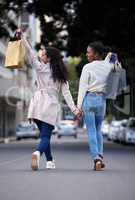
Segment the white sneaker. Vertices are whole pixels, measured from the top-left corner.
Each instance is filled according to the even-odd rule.
[[[31,166],[32,170],[36,171],[37,170],[39,169],[40,153],[39,151],[36,151],[32,153],[32,157]]]
[[[47,161],[46,164],[46,169],[55,169],[56,168],[54,159],[53,161]]]

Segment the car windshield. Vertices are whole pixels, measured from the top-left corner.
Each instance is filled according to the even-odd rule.
[[[34,126],[29,124],[19,124],[17,128],[19,130],[25,131],[28,130],[33,130]]]
[[[115,126],[116,127],[120,126],[121,122],[117,121],[113,121],[111,124],[111,126]]]
[[[65,120],[74,120],[74,115],[66,115],[65,118]]]
[[[128,126],[133,129],[135,129],[135,120],[130,120]]]
[[[128,126],[127,125],[127,122],[122,122],[121,126],[122,125],[124,127]]]

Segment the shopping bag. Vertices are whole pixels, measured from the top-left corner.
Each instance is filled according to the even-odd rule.
[[[118,72],[111,71],[109,75],[107,80],[106,93],[106,98],[109,99],[116,99],[117,95],[118,88],[120,76],[120,73]]]
[[[23,68],[25,61],[25,48],[22,40],[20,39],[21,40],[11,41],[9,42],[8,45],[5,58],[5,67],[13,69],[17,68],[15,69]]]
[[[121,69],[120,71],[120,75],[118,89],[118,93],[117,91],[118,95],[122,94],[122,92],[126,90],[127,84],[126,74],[126,70],[125,69]]]
[[[109,75],[107,80],[106,95],[105,95],[107,99],[111,99],[115,100],[119,94],[120,95],[122,92],[123,91],[124,91],[127,85],[126,76],[126,70],[122,68],[118,71],[114,71],[116,70],[111,71]]]

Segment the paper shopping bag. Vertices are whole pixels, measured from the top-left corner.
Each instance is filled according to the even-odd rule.
[[[5,67],[11,68],[12,69],[16,69],[14,68],[18,69],[23,67],[24,66],[25,58],[25,48],[23,44],[22,40],[17,40],[15,41],[10,41],[8,44],[8,45],[5,58]]]

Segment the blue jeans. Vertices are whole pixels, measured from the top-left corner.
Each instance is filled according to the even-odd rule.
[[[103,155],[103,137],[101,131],[101,125],[104,118],[106,106],[106,100],[103,94],[99,94],[88,92],[87,92],[84,98],[83,104],[82,109],[83,107],[84,118],[86,125],[87,132],[88,136],[89,147],[91,152],[92,158],[94,160],[99,159],[101,155],[102,157]]]
[[[40,142],[36,150],[39,151],[40,151],[41,156],[43,152],[44,153],[46,157],[47,161],[51,161],[53,160],[51,152],[50,139],[51,139],[52,131],[54,128],[54,126],[39,120],[35,119],[34,120],[34,121],[36,124],[40,131]]]

